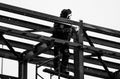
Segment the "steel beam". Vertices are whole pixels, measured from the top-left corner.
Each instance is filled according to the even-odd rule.
[[[113,58],[120,59],[119,53],[117,52],[112,51],[100,48],[87,46],[85,44],[84,51],[85,52],[96,54],[98,51],[100,55],[101,54],[103,56],[109,57]],[[100,52],[101,51],[103,52]]]
[[[31,33],[23,31],[12,29],[0,26],[0,32],[3,32],[5,34],[14,36],[27,39],[36,41],[41,42],[42,40],[51,41],[51,40],[55,40],[55,42],[62,43],[62,44],[67,43],[71,46],[77,46],[81,45],[77,43],[73,43],[68,41],[57,39],[51,37],[41,36],[43,35],[38,35]]]
[[[18,60],[16,56],[12,53],[11,54],[9,50],[1,49],[0,50],[0,57],[11,59],[16,60]]]
[[[19,61],[19,79],[27,79],[27,61]]]
[[[27,28],[36,30],[36,31],[40,30],[38,31],[47,31],[44,29],[51,29],[52,31],[51,27],[39,24],[35,23],[22,20],[10,17],[6,16],[0,15],[0,22],[9,23],[7,24],[17,25],[18,26]],[[49,30],[49,32],[50,32],[50,31]]]
[[[36,65],[35,72],[36,70],[35,75],[35,79],[39,79],[37,78],[38,74],[38,68],[36,63]]]
[[[0,21],[6,23],[16,25],[21,27],[25,27],[30,29],[34,29],[36,31],[42,31],[46,32],[51,33],[53,29],[49,26],[47,26],[39,24],[26,21],[17,19],[14,18],[1,15],[0,14],[0,19],[1,17]],[[116,42],[103,39],[90,36],[89,37],[92,41],[94,43],[107,46],[120,49],[120,43]],[[85,37],[84,36],[84,41],[87,41]]]
[[[0,50],[0,57],[4,57],[5,58],[17,60],[17,58],[7,50],[1,49]],[[101,64],[97,59],[93,58],[84,58],[84,62],[91,63],[92,64],[101,65]],[[106,61],[104,61],[107,66],[111,68],[119,69],[120,69],[120,68],[119,68],[120,64],[112,62]],[[47,54],[52,55],[52,53],[47,52]],[[32,61],[35,62],[39,62],[39,60],[35,60],[37,61]],[[72,55],[71,58],[72,59],[73,59]],[[38,57],[37,59],[39,59]]]
[[[56,75],[58,76],[59,74],[61,78],[62,77],[69,79],[74,79],[74,77],[68,74],[68,75],[62,73],[58,74],[60,73],[54,71],[54,70],[49,69],[45,68],[47,69],[43,69],[43,73],[44,72],[51,74]]]
[[[16,53],[12,46],[10,45],[8,41],[4,38],[3,34],[0,34],[0,39],[3,40],[6,45],[9,49],[11,53],[13,53],[16,57],[17,55],[18,60],[20,57],[20,53]]]
[[[103,78],[108,77],[107,73],[105,71],[97,69],[86,67],[85,68],[85,74],[94,76],[98,77],[96,76],[101,77]],[[2,57],[10,59],[17,60],[17,57],[13,55],[13,54],[8,51],[10,50],[6,50],[2,49],[0,51],[0,57]],[[40,64],[50,59],[47,58],[39,57],[35,57],[37,58],[33,58],[33,60],[29,62],[35,64]],[[50,63],[49,61],[46,65],[45,63],[44,66],[53,67],[53,64],[51,60]],[[73,66],[71,63],[70,67],[70,71],[74,72],[73,71]]]
[[[19,78],[11,76],[0,74],[0,78],[3,79],[17,79]]]
[[[119,42],[115,42],[113,41],[107,40],[100,38],[89,36],[89,40],[90,38],[91,40],[94,44],[97,44],[110,47],[120,49],[120,43]],[[87,40],[84,36],[84,41],[88,42],[87,41]]]
[[[83,51],[83,23],[84,22],[80,21],[81,25],[79,26],[80,28],[77,35],[76,36],[78,37],[75,37],[74,42],[80,43],[82,46],[76,47],[74,49],[74,78],[77,79],[84,79],[84,68],[83,64],[84,60]]]
[[[46,14],[34,11],[26,9],[20,8],[21,7],[16,7],[11,5],[0,3],[0,10],[2,10],[15,13],[22,15],[31,17],[36,18],[43,20],[54,22],[67,23],[75,25],[78,25],[79,27],[80,23],[75,21],[69,20],[62,18],[51,15]],[[84,28],[87,30],[88,30],[101,33],[110,35],[118,37],[120,37],[120,31],[113,30],[106,28],[94,25],[86,23],[83,23]]]
[[[69,47],[73,47],[82,46],[80,44],[67,41],[53,38],[49,37],[47,37],[43,36],[30,33],[18,30],[8,28],[4,27],[1,26],[0,28],[0,32],[4,32],[6,34],[14,36],[23,38],[36,41],[41,42],[42,40],[43,39],[47,41],[54,40],[56,41],[54,42],[63,43],[61,44],[67,43],[71,46]],[[120,59],[120,54],[117,52],[115,52],[103,49],[97,48],[92,47],[84,45],[83,47],[86,53],[87,52],[93,53],[98,52],[101,50],[104,51],[99,53],[103,54],[105,56],[111,57],[114,58]]]
[[[7,41],[12,45],[12,46],[25,49],[29,50],[33,48],[33,45],[28,44],[14,41],[10,40]],[[85,60],[85,62],[94,64],[101,65],[98,61],[97,59],[91,58],[84,58]],[[119,64],[106,61],[104,61],[107,66],[112,68],[119,69]],[[48,54],[52,55],[52,53],[46,52],[46,54]],[[1,41],[0,39],[0,43],[3,44],[5,44]]]
[[[96,73],[98,77],[106,77],[107,75],[105,75],[105,72],[100,71],[102,74],[99,73],[99,71],[93,69],[93,70],[89,68],[88,69],[87,68],[85,69],[86,74],[89,74],[90,75],[89,69],[91,71],[93,72],[91,73],[92,75],[95,76]],[[17,58],[15,56],[10,53],[10,54],[8,50],[1,50],[2,53],[3,53],[2,57],[9,58],[9,59],[14,59],[14,60],[17,60]],[[33,59],[33,61],[30,62],[35,64],[39,62],[39,63],[43,63],[44,61],[49,60],[49,59],[46,58],[41,58],[41,57],[35,58]],[[52,66],[53,65],[52,62],[49,62],[47,65],[45,64],[45,66]],[[72,67],[70,66],[70,68]],[[86,69],[87,69],[87,70]],[[88,71],[87,71],[88,70]],[[98,75],[99,74],[99,75]]]
[[[112,36],[116,37],[120,37],[120,31],[114,30],[100,26],[90,24],[86,23],[83,23],[83,25],[85,28],[85,30],[90,31],[91,31],[103,34]]]
[[[95,58],[92,58],[84,57],[84,62],[93,64],[101,66],[103,65],[99,62],[99,60]],[[120,69],[119,65],[120,67],[120,64],[118,63],[113,61],[113,62],[102,60],[105,62],[106,66],[111,67],[109,68]],[[45,52],[45,54],[52,55],[53,55],[53,50],[49,50],[52,52]],[[70,59],[72,59],[73,61],[74,56],[73,58],[73,54],[70,53]],[[36,61],[37,61],[37,60],[36,59]],[[39,61],[38,60],[38,62],[39,62]]]
[[[28,50],[33,49],[33,45],[28,44],[20,42],[9,40],[7,38],[7,40],[11,45],[11,46],[20,48]],[[101,65],[98,61],[97,59],[91,58],[84,58],[84,60],[85,62],[94,64]],[[104,61],[107,66],[112,68],[119,69],[119,64],[106,61]],[[46,54],[53,55],[53,54],[49,52],[45,52]],[[3,44],[4,44],[3,41],[0,40],[0,43]],[[73,59],[72,55],[71,58],[72,59]],[[88,50],[87,52],[89,52]]]
[[[7,41],[12,45],[12,46],[24,49],[29,50],[33,48],[33,45],[28,44],[14,41],[10,40]],[[84,61],[88,63],[96,64],[97,65],[101,65],[97,59],[91,58],[84,58]],[[119,69],[120,69],[119,66],[120,64],[110,62],[106,61],[104,61],[107,66],[112,68]],[[47,52],[45,52],[46,54],[53,55],[53,53]],[[5,44],[1,41],[0,39],[0,43],[3,44]],[[71,59],[73,59],[73,56],[71,56]]]
[[[61,18],[51,15],[50,15],[43,13],[38,12],[26,9],[14,6],[6,4],[0,3],[0,10],[2,10],[15,13],[22,15],[31,17],[39,19],[48,21],[53,22],[62,22],[60,23],[64,22],[62,23],[68,23],[76,25],[79,25],[79,22],[73,21],[67,19]],[[52,18],[52,19],[51,20],[51,18]]]
[[[108,73],[107,75],[106,71],[98,69],[88,67],[84,66],[84,74],[93,76],[103,78],[107,78],[108,77]],[[34,63],[37,64],[35,63],[40,64],[50,59],[47,58],[39,57],[34,59],[32,59],[34,60],[30,62],[32,63]],[[51,67],[53,67],[53,62],[51,61],[46,64],[44,64],[44,66]],[[69,71],[74,72],[74,69],[73,64],[69,64]],[[38,61],[38,62],[37,63],[37,61]],[[111,73],[112,73],[112,72],[111,71]]]
[[[113,79],[113,77],[108,68],[102,59],[101,54],[100,56],[99,52],[95,55],[97,55],[98,59],[101,63],[103,66],[103,67],[108,74],[110,79]],[[87,35],[86,31],[83,31],[84,34],[90,45],[90,46],[95,47],[88,35]],[[102,51],[101,50],[101,52],[102,52]]]
[[[6,39],[10,44],[12,47],[15,47],[23,49],[29,50],[33,48],[33,45],[29,44],[16,41]],[[5,45],[3,41],[1,40],[0,39],[0,44]]]

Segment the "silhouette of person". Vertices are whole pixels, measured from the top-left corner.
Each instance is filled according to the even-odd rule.
[[[68,64],[69,52],[69,45],[67,43],[63,44],[55,43],[54,48],[54,56],[56,57],[53,62],[54,62],[54,67],[55,71],[58,71],[59,70],[58,67],[59,69],[59,64],[60,64],[60,72],[65,73],[67,73],[66,69]],[[58,23],[54,23],[54,27],[53,36],[52,37],[64,40],[66,40],[70,41],[72,29],[70,28],[73,28],[69,25]],[[70,17],[71,13],[72,13],[70,9],[63,9],[61,12],[60,17],[68,19],[70,19]],[[61,63],[58,62],[60,62],[60,60],[57,56],[59,55],[59,51],[61,55],[62,53],[62,59]]]

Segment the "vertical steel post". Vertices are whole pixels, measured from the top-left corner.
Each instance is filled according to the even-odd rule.
[[[82,46],[75,48],[74,49],[74,79],[84,79],[84,72],[83,59],[83,21],[82,20],[80,21],[79,30],[76,34],[77,34],[74,39],[74,42],[80,43]]]
[[[27,61],[19,61],[19,79],[27,79]]]
[[[38,69],[37,63],[36,65],[36,78],[34,79],[37,79]]]
[[[3,74],[3,66],[4,68],[3,63],[3,57],[1,57],[1,74]],[[3,50],[3,46],[2,44],[2,48]]]

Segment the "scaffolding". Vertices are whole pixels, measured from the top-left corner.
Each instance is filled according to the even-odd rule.
[[[5,45],[10,49],[8,50],[7,50],[0,48],[0,57],[6,58],[18,61],[19,63],[19,65],[18,70],[19,70],[18,74],[19,74],[18,78],[1,74],[0,73],[0,78],[5,79],[27,79],[27,63],[31,63],[36,65],[36,79],[37,79],[38,76],[42,78],[38,73],[38,68],[41,66],[46,66],[52,68],[50,69],[44,69],[43,71],[51,74],[60,76],[64,77],[68,79],[84,79],[84,74],[102,78],[109,79],[117,79],[119,78],[115,78],[114,75],[115,72],[110,71],[109,68],[113,68],[118,70],[119,72],[120,66],[119,68],[120,64],[117,62],[104,60],[102,57],[108,57],[116,59],[120,59],[120,53],[115,51],[110,51],[112,50],[97,47],[96,48],[94,44],[97,44],[114,48],[120,49],[120,43],[118,42],[113,41],[95,37],[96,36],[89,36],[87,33],[87,31],[89,31],[102,34],[111,36],[115,37],[120,38],[120,31],[110,29],[94,25],[86,23],[85,24],[82,20],[78,22],[76,21],[66,19],[51,15],[26,9],[10,5],[6,4],[0,3],[0,10],[17,14],[42,20],[54,23],[55,22],[63,24],[72,25],[73,27],[76,26],[80,27],[78,32],[75,32],[73,37],[74,41],[75,42],[72,42],[64,40],[54,38],[41,35],[38,35],[31,32],[35,32],[37,31],[41,32],[52,33],[53,28],[49,26],[35,23],[23,20],[17,19],[13,17],[3,16],[5,15],[0,15],[0,22],[7,23],[5,24],[10,24],[31,29],[32,30],[24,31],[18,30],[10,28],[4,27],[0,25],[0,44]],[[73,72],[74,74],[74,76],[64,74],[55,72],[56,71],[52,70],[53,64],[52,60],[55,58],[49,58],[37,56],[42,53],[44,53],[49,55],[53,55],[53,51],[54,50],[50,49],[53,45],[54,42],[63,44],[66,43],[69,45],[70,49],[74,49],[74,53],[71,53],[70,59],[74,60],[74,63],[69,63],[69,66],[68,71]],[[43,49],[42,48],[37,50],[36,49],[37,53],[32,53],[30,56],[30,53],[34,51],[34,45],[28,44],[22,42],[6,39],[4,36],[4,34],[13,36],[17,37],[31,40],[36,41],[41,43],[43,40],[47,41],[51,43],[50,47]],[[84,66],[84,62],[85,62],[101,66],[103,66],[104,70],[99,69],[86,66]],[[22,48],[22,49],[26,49],[26,52],[21,53],[14,50],[13,47]],[[84,52],[87,52],[91,54],[92,55],[84,55]],[[88,42],[90,44],[88,45],[84,45],[84,41]]]

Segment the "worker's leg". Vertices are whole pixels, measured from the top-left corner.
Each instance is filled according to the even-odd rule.
[[[60,59],[59,61],[59,57],[56,57],[59,55],[60,47],[58,44],[55,44],[54,49],[54,53],[55,59],[53,61],[54,65],[54,69],[57,71],[58,71],[58,67]]]
[[[61,72],[66,72],[67,64],[68,66],[69,53],[69,48],[68,44],[64,44],[61,50],[60,50],[63,55],[62,58],[61,68]]]

